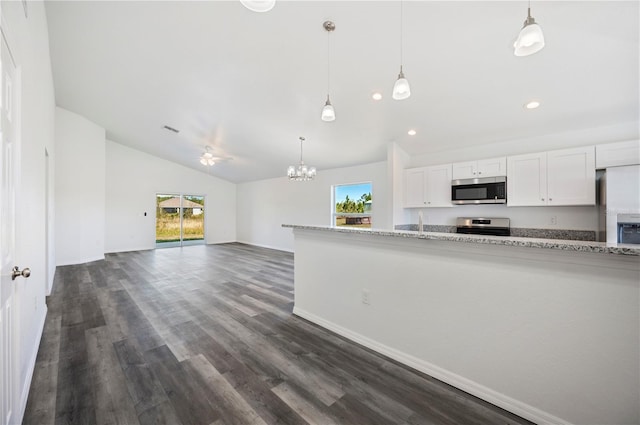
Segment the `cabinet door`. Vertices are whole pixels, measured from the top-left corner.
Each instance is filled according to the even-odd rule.
[[[406,169],[404,172],[404,190],[403,205],[405,208],[424,207],[426,203],[425,200],[425,168],[416,168],[414,169]]]
[[[501,158],[496,158],[481,160],[477,161],[477,177],[487,177],[506,176],[506,157],[499,157]]]
[[[595,148],[592,146],[579,148],[554,151],[547,152],[547,169],[548,205],[595,205]]]
[[[426,207],[449,207],[453,206],[451,202],[451,182],[452,164],[448,164],[444,165],[426,167]]]
[[[477,163],[476,161],[456,163],[452,164],[452,178],[453,180],[473,178],[477,177],[476,173]]]
[[[547,174],[546,153],[531,154],[514,156],[507,157],[507,206],[538,206],[547,204]]]
[[[596,145],[596,169],[601,169],[609,167],[620,166],[635,165],[640,164],[640,140],[633,140],[631,141],[620,142],[601,145]]]

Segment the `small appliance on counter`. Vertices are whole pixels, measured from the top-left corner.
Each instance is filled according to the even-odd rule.
[[[452,203],[457,205],[470,204],[505,204],[507,200],[506,181],[506,176],[492,177],[452,180]]]
[[[510,236],[510,218],[483,218],[459,217],[456,221],[456,233],[467,234],[489,235],[500,236]]]

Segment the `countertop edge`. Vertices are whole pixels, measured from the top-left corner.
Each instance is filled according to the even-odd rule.
[[[424,232],[420,234],[415,231],[349,228],[314,225],[304,225],[282,224],[282,227],[296,229],[326,231],[330,232],[407,238],[483,244],[537,248],[581,252],[599,253],[629,256],[640,256],[640,245],[622,244],[608,244],[604,242],[583,241],[516,237],[474,235],[451,233]]]

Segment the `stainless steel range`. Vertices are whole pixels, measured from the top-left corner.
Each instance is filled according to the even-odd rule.
[[[510,236],[510,219],[506,218],[484,218],[460,217],[456,221],[456,233],[503,236]]]

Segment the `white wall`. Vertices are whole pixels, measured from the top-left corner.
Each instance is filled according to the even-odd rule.
[[[282,228],[281,224],[299,224],[330,225],[332,221],[332,185],[366,182],[372,182],[373,211],[372,215],[373,227],[384,228],[390,221],[388,205],[391,201],[388,191],[387,168],[386,161],[367,165],[319,171],[315,180],[306,182],[293,182],[284,177],[240,184],[237,187],[237,231],[238,241],[251,244],[289,251],[293,251],[293,238],[291,230]]]
[[[388,144],[387,157],[387,163],[388,185],[391,195],[388,202],[388,209],[390,212],[390,218],[389,228],[393,228],[396,224],[409,224],[410,218],[410,210],[402,208],[403,197],[404,169],[408,167],[410,159],[409,155],[394,142]]]
[[[295,313],[311,321],[461,389],[540,424],[638,424],[640,420],[640,308],[639,263],[636,257],[519,247],[341,233],[324,230],[295,229]],[[362,302],[364,289],[368,291],[368,305]]]
[[[56,143],[55,198],[56,265],[62,265],[86,263],[104,258],[105,216],[105,129],[79,115],[57,106],[55,133]]]
[[[505,156],[539,152],[575,147],[585,146],[637,139],[640,137],[640,131],[637,120],[605,127],[591,128],[575,131],[536,136],[521,139],[482,144],[467,147],[463,149],[458,149],[411,156],[409,167],[416,167],[466,161]]]
[[[16,189],[17,199],[15,264],[21,267],[29,267],[32,273],[29,279],[16,279],[14,300],[16,300],[14,321],[17,325],[18,345],[16,352],[19,366],[16,398],[19,404],[16,423],[20,423],[26,404],[29,387],[46,312],[45,300],[55,265],[55,251],[46,249],[47,231],[47,220],[49,220],[49,239],[53,239],[51,219],[46,217],[46,181],[53,182],[53,165],[49,169],[49,177],[45,173],[45,148],[49,153],[51,160],[55,155],[54,125],[55,109],[54,92],[48,42],[48,32],[44,4],[40,2],[28,2],[28,19],[24,13],[22,2],[2,2],[2,29],[16,64],[20,88],[18,140],[20,148],[20,174]]]
[[[106,141],[106,229],[105,252],[117,252],[150,249],[155,248],[155,207],[156,193],[205,195],[205,237],[208,244],[215,243],[232,242],[236,240],[236,190],[234,184],[209,175],[147,154],[111,141]]]

